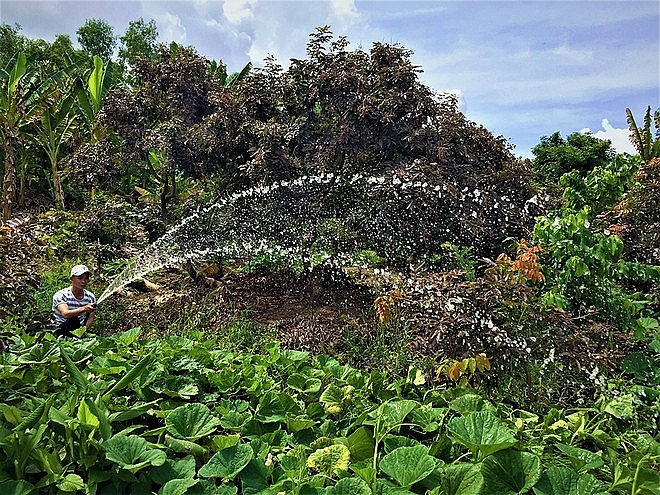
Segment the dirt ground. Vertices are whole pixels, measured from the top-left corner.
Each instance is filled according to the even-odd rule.
[[[133,283],[101,303],[115,308],[123,307],[120,318],[113,323],[114,331],[126,330],[136,326],[147,326],[162,334],[168,334],[177,322],[190,326],[191,320],[197,319],[199,329],[209,332],[220,332],[230,322],[238,318],[255,324],[281,342],[283,347],[310,351],[315,353],[328,352],[338,345],[343,329],[348,326],[359,332],[378,325],[373,304],[376,296],[371,287],[346,278],[339,282],[329,282],[309,276],[299,276],[283,271],[244,274],[227,267],[222,275],[207,276],[202,273],[192,275],[184,269],[177,268],[153,273],[148,280]]]

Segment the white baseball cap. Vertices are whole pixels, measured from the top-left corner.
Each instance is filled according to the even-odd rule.
[[[70,276],[80,276],[86,273],[90,275],[92,274],[91,270],[89,270],[87,266],[83,265],[77,265],[71,268]]]

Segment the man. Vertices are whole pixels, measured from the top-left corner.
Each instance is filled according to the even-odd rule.
[[[58,291],[54,294],[52,308],[54,315],[57,328],[55,334],[59,336],[73,337],[72,331],[83,326],[89,329],[94,319],[94,312],[96,308],[96,299],[93,293],[85,289],[88,283],[92,272],[84,265],[77,265],[71,268],[70,274],[71,286]]]

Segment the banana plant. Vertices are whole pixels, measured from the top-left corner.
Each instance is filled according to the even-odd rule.
[[[236,72],[228,75],[226,66],[224,63],[213,60],[209,68],[209,73],[216,78],[221,85],[222,86],[227,88],[235,85],[242,80],[246,78],[252,68],[252,64],[249,62],[238,72]]]
[[[96,144],[108,136],[110,132],[107,127],[99,123],[97,116],[101,109],[104,97],[113,85],[112,71],[109,70],[111,62],[106,63],[98,56],[93,56],[93,68],[88,73],[86,72],[76,79],[76,86],[75,90],[80,117],[78,131],[85,135],[84,140],[90,144]],[[92,199],[96,191],[96,182],[90,185],[89,194]]]
[[[75,99],[75,95],[72,90],[71,81],[65,81],[50,94],[48,99],[43,104],[43,109],[39,119],[33,124],[34,133],[29,135],[30,139],[36,144],[42,147],[49,159],[51,167],[51,173],[54,201],[56,208],[64,210],[64,195],[59,167],[59,158],[62,148],[73,136],[79,116],[73,106]]]
[[[51,74],[46,74],[40,87],[40,91],[33,95],[33,104],[39,108],[38,118],[33,119],[28,138],[44,150],[49,159],[51,167],[51,174],[54,202],[57,209],[64,209],[64,195],[59,167],[59,158],[63,147],[73,136],[80,118],[80,112],[75,103],[77,94],[75,85],[76,75],[83,67],[81,63],[73,63],[68,66]]]
[[[626,108],[627,121],[631,135],[631,140],[635,147],[639,153],[641,158],[644,163],[650,162],[653,158],[660,157],[660,109],[656,110],[651,116],[651,107],[648,105],[644,118],[644,123],[643,128],[639,128],[636,123],[633,115],[630,109]],[[656,131],[655,139],[651,133],[652,122],[654,123]]]
[[[16,161],[15,156],[21,130],[25,123],[23,100],[23,89],[20,84],[26,73],[26,59],[25,54],[20,52],[10,72],[0,69],[0,131],[3,141],[3,148],[5,157],[2,202],[2,219],[7,220],[11,215],[13,204],[16,198]]]
[[[86,80],[82,79],[78,79],[77,84],[77,93],[76,95],[83,119],[84,124],[91,136],[91,142],[97,142],[102,135],[102,130],[95,122],[97,116],[101,108],[103,99],[112,85],[112,81],[108,71],[108,64],[104,64],[103,60],[99,56],[94,56],[93,61],[93,67]]]
[[[60,85],[66,82],[70,77],[72,72],[80,67],[75,63],[66,68],[50,73],[41,74],[38,70],[29,67],[24,53],[19,53],[10,72],[0,69],[0,131],[2,135],[5,158],[5,171],[3,180],[2,205],[2,216],[4,220],[10,218],[16,198],[16,152],[29,141],[36,142],[45,149],[53,146],[54,140],[44,144],[41,140],[35,141],[35,125],[53,128],[53,122],[44,124],[41,117],[46,113],[53,113],[57,98],[62,97]],[[59,194],[55,188],[56,202]]]

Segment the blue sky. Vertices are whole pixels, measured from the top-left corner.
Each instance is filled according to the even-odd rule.
[[[224,62],[230,71],[240,70],[249,60],[259,67],[270,53],[286,68],[290,58],[304,58],[308,37],[318,26],[329,25],[336,36],[346,36],[353,48],[369,49],[373,42],[397,43],[413,51],[412,61],[422,69],[421,81],[437,92],[453,91],[459,95],[461,108],[467,117],[510,141],[516,155],[527,157],[541,138],[559,130],[563,136],[588,129],[598,137],[611,139],[617,151],[635,152],[629,142],[624,110],[629,106],[640,123],[646,107],[660,108],[660,1],[609,0],[601,1],[538,0],[515,1],[315,0],[262,0],[118,1],[0,0],[0,22],[20,25],[22,35],[51,41],[59,34],[69,34],[77,47],[76,30],[88,19],[103,18],[111,24],[117,37],[123,34],[132,19],[156,20],[161,41],[172,41],[194,46],[201,55]]]

